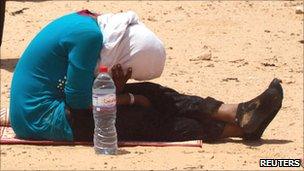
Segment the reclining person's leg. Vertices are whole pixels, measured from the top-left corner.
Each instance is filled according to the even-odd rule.
[[[164,117],[160,113],[152,108],[146,108],[139,106],[120,106],[118,112],[116,124],[117,131],[119,140],[140,141],[178,141],[199,140],[210,141],[218,139],[223,137],[223,134],[226,123],[220,121],[212,120],[206,120],[202,123],[194,119],[184,117],[180,117],[170,116]]]
[[[195,119],[201,121],[202,121],[209,117],[213,114],[217,112],[219,108],[223,103],[214,99],[210,97],[204,98],[206,99],[196,96],[192,96],[181,94],[174,90],[170,88],[161,86],[161,85],[153,83],[146,82],[144,83],[139,83],[127,84],[125,88],[125,92],[128,92],[136,94],[140,94],[146,97],[150,100],[153,107],[154,108],[161,113],[166,113],[166,117],[173,116],[186,117],[191,119]]]
[[[172,89],[151,83],[146,83],[128,84],[126,87],[126,91],[143,95],[147,97],[151,102],[154,108],[161,113],[167,113],[166,116],[186,117],[191,119],[195,119],[203,123],[206,119],[209,120],[210,118],[221,121],[224,121],[232,124],[231,126],[227,126],[225,135],[222,137],[235,136],[229,133],[232,130],[237,130],[238,133],[235,133],[235,135],[241,135],[245,132],[244,138],[249,139],[259,139],[266,128],[281,108],[283,96],[283,90],[278,79],[274,79],[270,84],[267,90],[265,90],[262,94],[250,101],[244,103],[228,105],[209,97],[204,99],[197,96],[190,96],[181,94]]]
[[[217,140],[221,138],[226,126],[225,122],[208,119],[204,119],[203,123],[197,120],[184,117],[176,117],[172,119],[172,122],[168,132],[167,132],[169,136],[168,137],[173,139],[169,139],[169,140],[176,141],[197,140],[202,140],[206,142]]]
[[[245,134],[243,138],[250,139],[259,139],[268,125],[273,119],[276,115],[280,109],[282,105],[283,95],[283,90],[280,83],[281,81],[277,79],[274,79],[263,93],[255,98],[247,102],[236,105],[222,105],[217,113],[212,116],[213,118],[221,120],[225,120],[229,122],[237,125],[242,128]]]

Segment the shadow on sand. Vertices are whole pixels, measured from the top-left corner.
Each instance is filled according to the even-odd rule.
[[[10,59],[0,59],[0,68],[6,70],[10,72],[14,72],[15,67],[17,62],[18,62],[19,58],[14,58]]]
[[[219,140],[215,142],[210,143],[208,144],[213,144],[230,143],[241,143],[245,145],[254,147],[259,146],[266,144],[285,144],[293,142],[294,141],[289,140],[275,139],[262,139],[255,141],[248,141],[240,139],[236,139],[226,138],[228,139]]]

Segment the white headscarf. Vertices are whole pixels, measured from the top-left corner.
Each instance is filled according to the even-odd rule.
[[[138,80],[147,80],[156,78],[160,76],[164,68],[166,56],[164,46],[161,40],[150,30],[142,23],[139,20],[137,14],[132,11],[127,12],[114,14],[106,14],[98,16],[98,24],[103,34],[103,38],[104,40],[102,49],[100,55],[101,64],[111,68],[116,64],[120,63],[126,74],[127,67],[132,67],[132,74],[131,78]]]

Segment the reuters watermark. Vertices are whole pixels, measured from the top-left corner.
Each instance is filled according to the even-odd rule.
[[[300,167],[302,166],[303,168],[303,162],[302,164],[303,160],[301,159],[260,159],[260,163],[259,161],[260,167]]]

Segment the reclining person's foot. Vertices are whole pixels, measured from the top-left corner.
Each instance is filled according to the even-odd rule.
[[[256,140],[260,139],[263,133],[266,128],[276,115],[280,109],[282,105],[283,95],[283,90],[281,84],[281,80],[275,78],[270,84],[268,88],[262,94],[248,102],[242,103],[239,104],[236,115],[236,121],[235,119],[236,124],[243,128],[244,134],[243,139],[248,140]]]

